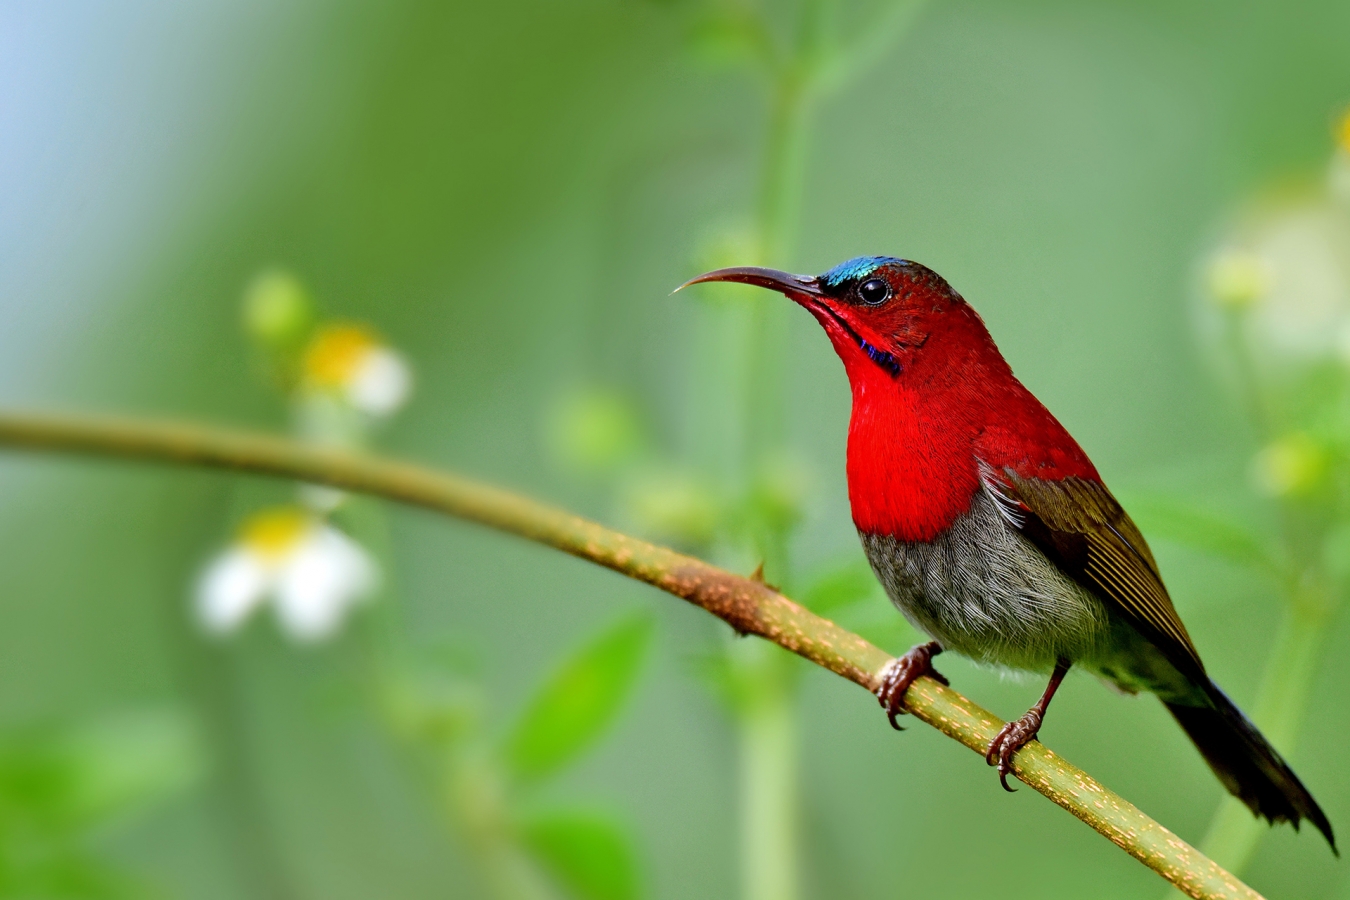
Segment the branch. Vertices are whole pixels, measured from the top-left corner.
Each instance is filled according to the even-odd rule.
[[[0,413],[0,446],[109,456],[226,469],[295,479],[383,497],[486,525],[560,550],[660,588],[716,615],[741,633],[759,635],[875,693],[882,669],[893,659],[882,650],[759,583],[666,548],[630,537],[569,513],[502,490],[423,467],[344,452],[253,433],[163,422],[40,414]],[[1197,900],[1228,898],[1260,899],[1260,895],[1119,796],[1035,741],[1014,756],[1014,774]],[[1003,722],[951,689],[922,677],[905,694],[905,707],[916,717],[982,755]]]

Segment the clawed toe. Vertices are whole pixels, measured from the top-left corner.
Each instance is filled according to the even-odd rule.
[[[876,693],[881,706],[886,710],[890,724],[897,730],[905,730],[897,722],[896,717],[904,713],[903,698],[908,688],[917,678],[927,675],[945,685],[949,684],[948,680],[931,667],[931,659],[943,650],[938,642],[931,642],[926,644],[915,646],[887,666],[882,675],[881,684]]]
[[[1019,719],[1005,724],[990,744],[986,754],[987,763],[998,768],[1001,786],[1008,792],[1016,792],[1007,784],[1007,776],[1012,773],[1012,760],[1016,752],[1036,737],[1043,722],[1045,712],[1072,664],[1062,657],[1057,661],[1046,688],[1041,697],[1033,707]]]
[[[1000,783],[1005,791],[1012,792],[1017,790],[1007,785],[1007,776],[1012,773],[1012,759],[1016,752],[1036,737],[1042,724],[1042,716],[1033,709],[1022,717],[1005,725],[991,742],[986,754],[986,762],[992,766],[997,766]]]

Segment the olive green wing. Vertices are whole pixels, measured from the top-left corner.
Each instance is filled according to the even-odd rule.
[[[1182,671],[1205,671],[1198,654],[1162,582],[1158,567],[1140,531],[1103,484],[1080,478],[1054,480],[1022,478],[1006,470],[985,481],[997,494],[1010,522],[1060,568],[1125,617]]]

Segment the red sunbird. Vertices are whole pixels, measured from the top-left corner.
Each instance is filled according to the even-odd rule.
[[[1169,597],[1149,546],[1077,442],[1013,374],[978,314],[942,277],[918,263],[889,257],[861,257],[813,278],[753,266],[718,269],[688,283],[740,282],[778,291],[810,312],[823,327],[846,370],[853,396],[847,448],[848,489],[853,519],[873,571],[905,618],[933,640],[913,648],[889,667],[877,694],[893,725],[911,681],[925,674],[947,683],[932,667],[932,656],[948,650],[992,666],[1049,674],[1048,686],[1032,709],[1000,730],[985,754],[1006,789],[1014,753],[1039,733],[1047,707],[1070,666],[1077,665],[1127,693],[1150,692],[1159,697],[1227,789],[1268,822],[1309,820],[1335,849],[1332,828],[1322,810],[1282,757],[1209,676]]]

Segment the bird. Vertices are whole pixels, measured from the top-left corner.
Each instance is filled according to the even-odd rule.
[[[1015,752],[1037,737],[1052,699],[1071,667],[1077,666],[1127,694],[1152,693],[1162,701],[1225,788],[1268,823],[1311,821],[1338,855],[1331,823],[1290,766],[1210,677],[1164,585],[1157,562],[1140,531],[1104,483],[1087,454],[1055,417],[1014,375],[978,313],[945,279],[924,265],[893,256],[853,258],[816,277],[757,267],[725,267],[693,278],[683,286],[714,282],[745,283],[778,292],[807,310],[824,329],[846,372],[853,396],[846,455],[848,492],[853,520],[872,570],[899,611],[931,640],[914,647],[886,667],[876,695],[896,729],[906,689],[921,675],[949,683],[933,666],[934,656],[949,651],[1000,669],[1049,674],[1046,690],[1026,714],[1002,727],[985,754],[1005,790]]]

